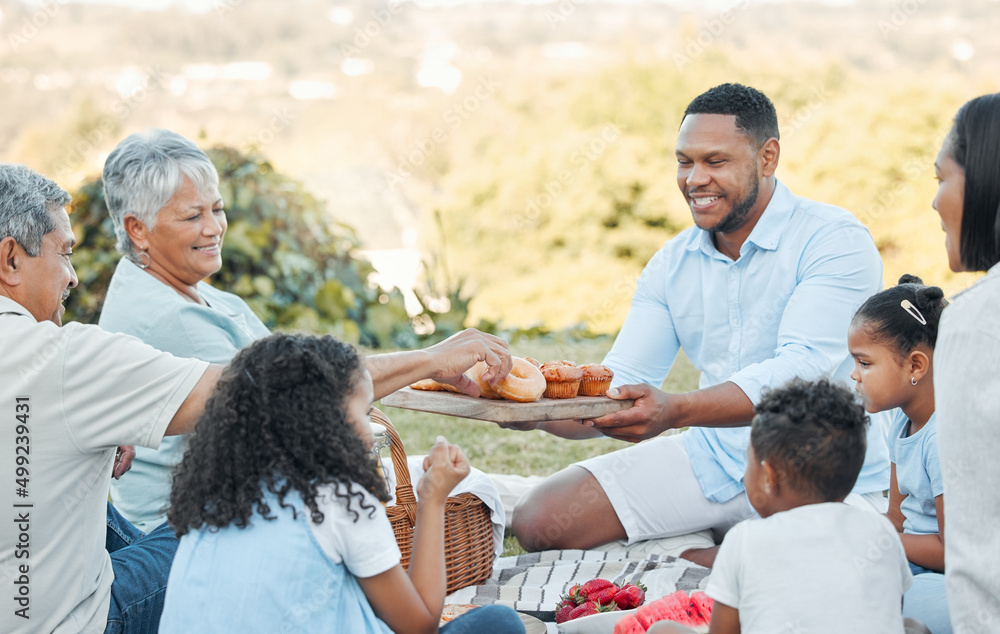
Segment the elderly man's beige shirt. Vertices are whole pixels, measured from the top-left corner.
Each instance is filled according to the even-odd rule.
[[[123,444],[157,448],[171,419],[200,378],[209,364],[160,352],[131,337],[107,333],[95,326],[71,323],[60,328],[51,322],[37,322],[24,307],[5,297],[0,297],[0,632],[104,632],[107,620],[113,574],[110,558],[105,549],[107,501],[116,447]]]

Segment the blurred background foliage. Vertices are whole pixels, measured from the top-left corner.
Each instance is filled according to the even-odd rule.
[[[686,104],[704,88],[734,80],[759,87],[776,102],[781,133],[781,160],[777,175],[795,194],[841,206],[853,212],[871,231],[883,258],[885,285],[893,285],[902,273],[914,273],[953,292],[972,282],[969,274],[957,275],[948,270],[939,218],[930,206],[936,191],[933,163],[956,110],[969,96],[1000,88],[994,80],[973,88],[945,74],[928,83],[920,75],[903,71],[887,77],[862,72],[833,61],[767,60],[764,54],[719,50],[690,61],[683,73],[671,62],[632,59],[570,78],[561,73],[535,73],[531,84],[512,77],[512,85],[474,117],[447,148],[446,168],[433,175],[437,187],[423,191],[422,204],[438,209],[444,230],[430,235],[443,236],[451,259],[468,264],[469,286],[475,290],[470,319],[498,319],[523,325],[536,321],[556,328],[581,323],[598,332],[616,332],[625,317],[640,268],[664,242],[693,222],[675,181],[674,141]]]
[[[72,318],[94,321],[115,259],[97,180],[107,154],[126,134],[151,126],[170,128],[214,150],[231,223],[225,247],[225,269],[211,282],[243,296],[270,327],[325,330],[371,346],[407,346],[476,325],[507,335],[559,338],[616,334],[625,316],[641,267],[656,250],[692,221],[675,182],[674,138],[686,103],[713,85],[732,80],[763,89],[777,106],[781,133],[779,177],[795,194],[843,206],[869,227],[883,257],[885,284],[911,272],[954,293],[974,279],[948,271],[939,219],[932,209],[935,155],[958,107],[972,96],[1000,90],[1000,17],[992,0],[959,0],[947,3],[741,3],[726,16],[720,8],[737,2],[460,3],[445,7],[408,3],[359,48],[357,36],[385,6],[384,0],[301,0],[292,12],[268,0],[244,0],[213,11],[143,11],[101,4],[66,4],[16,50],[0,48],[0,79],[6,91],[0,121],[0,159],[25,162],[76,193],[75,222],[83,244],[76,258],[82,281],[69,306]],[[420,315],[406,316],[400,292],[377,287],[365,251],[419,249],[423,262],[414,273]],[[4,31],[13,35],[36,9],[12,0],[1,0]],[[420,72],[444,68],[462,78],[452,91],[419,83]],[[291,89],[297,81],[330,88],[324,98],[298,98]],[[251,81],[225,75],[242,63],[266,71]],[[350,59],[342,46],[358,47]]]

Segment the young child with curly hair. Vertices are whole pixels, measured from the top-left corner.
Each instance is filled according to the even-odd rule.
[[[439,437],[425,462],[426,472],[417,484],[418,506],[412,557],[408,572],[400,566],[400,554],[383,504],[390,496],[370,454],[373,439],[369,421],[373,397],[372,382],[356,349],[331,337],[276,334],[252,343],[232,360],[209,402],[174,479],[168,521],[181,538],[168,583],[160,631],[165,634],[196,632],[292,632],[411,633],[437,632],[445,595],[444,506],[450,491],[470,470],[462,451]],[[508,607],[486,606],[471,611],[441,628],[440,632],[525,632],[520,618]]]
[[[860,307],[851,323],[848,344],[856,364],[851,374],[868,413],[896,410],[888,435],[891,470],[888,516],[898,532],[915,578],[913,586],[904,597],[903,614],[919,619],[935,634],[948,634],[952,631],[945,596],[944,565],[944,488],[938,455],[933,376],[933,358],[939,322],[947,303],[940,288],[924,285],[920,278],[904,274],[896,286],[875,294]]]
[[[725,536],[705,592],[715,600],[710,630],[711,634],[841,634],[882,634],[904,632],[901,600],[912,579],[903,548],[890,522],[881,514],[842,502],[853,487],[865,457],[867,416],[850,391],[824,379],[816,382],[793,381],[764,395],[754,411],[744,482],[749,500],[761,517],[739,523]]]

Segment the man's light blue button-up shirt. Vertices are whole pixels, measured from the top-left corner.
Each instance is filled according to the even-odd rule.
[[[637,284],[628,316],[604,363],[615,371],[614,385],[645,383],[660,387],[681,347],[701,374],[700,389],[729,381],[740,387],[755,405],[765,389],[781,386],[792,378],[814,379],[828,377],[854,387],[849,377],[853,363],[847,349],[847,332],[852,317],[862,303],[881,288],[882,262],[869,232],[852,214],[840,208],[797,197],[778,181],[771,200],[734,261],[716,249],[711,233],[692,226],[671,240],[648,262]],[[692,428],[683,435],[693,469],[707,498],[721,503],[742,493],[749,427],[732,428]],[[854,492],[865,493],[887,489],[890,470],[882,420],[874,415],[868,434],[868,452]]]

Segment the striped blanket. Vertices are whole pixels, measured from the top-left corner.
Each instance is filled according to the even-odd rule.
[[[603,578],[619,583],[641,581],[647,588],[647,601],[681,590],[691,592],[704,589],[710,570],[687,561],[668,556],[652,554],[640,556],[617,552],[562,550],[546,551],[496,559],[491,579],[482,585],[460,589],[447,597],[446,603],[484,605],[501,604],[548,622],[554,621],[555,605],[571,586],[595,578]]]

